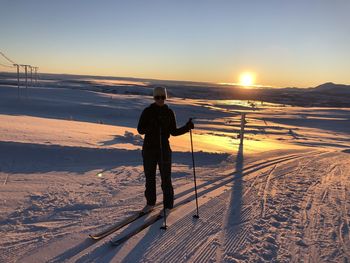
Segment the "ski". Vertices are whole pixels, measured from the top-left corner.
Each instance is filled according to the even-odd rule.
[[[132,231],[125,235],[119,238],[115,239],[113,239],[110,241],[113,246],[117,246],[123,243],[132,237],[139,233],[144,229],[150,226],[159,220],[163,218],[162,211],[160,214],[156,214],[147,219],[143,224],[132,230]]]
[[[113,246],[117,246],[123,243],[132,237],[136,235],[142,231],[143,230],[155,223],[161,219],[164,218],[163,211],[164,210],[160,210],[158,213],[153,215],[147,219],[146,220],[143,224],[137,227],[130,232],[125,235],[121,236],[123,237],[118,237],[118,236],[110,241]],[[190,198],[184,200],[176,205],[171,211],[172,212],[174,211],[183,205],[184,205],[192,201]]]
[[[129,224],[142,217],[147,214],[151,212],[152,211],[147,212],[144,212],[140,211],[126,218],[120,222],[119,222],[100,232],[95,234],[89,234],[89,237],[93,239],[94,240],[99,240],[111,234]]]

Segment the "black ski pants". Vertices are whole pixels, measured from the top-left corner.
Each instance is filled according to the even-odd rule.
[[[142,151],[144,171],[146,179],[145,189],[145,195],[148,205],[156,205],[156,173],[157,163],[159,168],[161,176],[161,186],[163,193],[163,199],[165,208],[173,208],[174,200],[174,192],[171,179],[171,160],[172,152],[169,146],[162,150],[162,157],[159,149],[150,149],[144,148]]]

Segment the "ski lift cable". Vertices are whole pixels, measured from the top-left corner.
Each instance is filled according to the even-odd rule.
[[[10,68],[14,68],[13,64],[12,66],[11,66],[0,63],[0,66]]]
[[[5,55],[4,53],[0,51],[0,55],[4,57],[6,60],[13,64],[18,64],[16,63]]]

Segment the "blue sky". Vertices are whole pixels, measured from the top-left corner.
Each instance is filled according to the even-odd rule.
[[[259,0],[253,1],[180,1],[90,1],[84,0],[34,1],[0,0],[0,50],[17,62],[39,66],[41,72],[84,74],[217,82],[238,82],[240,74],[247,71],[252,72],[256,75],[256,84],[280,87],[293,86],[305,87],[314,86],[328,81],[350,84],[350,15],[350,1],[346,0],[263,1]],[[0,63],[7,63],[0,57]]]

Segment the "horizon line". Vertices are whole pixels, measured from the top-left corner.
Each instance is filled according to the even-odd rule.
[[[187,80],[165,79],[142,77],[120,76],[102,75],[88,74],[66,73],[43,72],[37,73],[40,74],[38,75],[43,74],[50,75],[48,74],[57,75],[82,76],[94,77],[99,78],[103,77],[110,78],[129,79],[148,80],[153,81],[178,82],[191,83],[195,84],[210,85],[229,86],[233,86],[247,89],[258,88],[268,88],[277,89],[292,88],[305,89],[312,88],[312,86],[304,87],[295,87],[288,86],[282,87],[269,85],[255,84],[249,85],[249,86],[234,82],[219,82],[201,81]],[[0,71],[0,73],[4,73],[17,74],[16,72],[6,71]],[[335,82],[331,81],[327,81],[327,82],[322,83],[315,86],[314,87],[328,83],[331,83],[336,84]],[[336,85],[350,85],[350,84],[341,83]],[[24,72],[20,73],[24,75]]]

